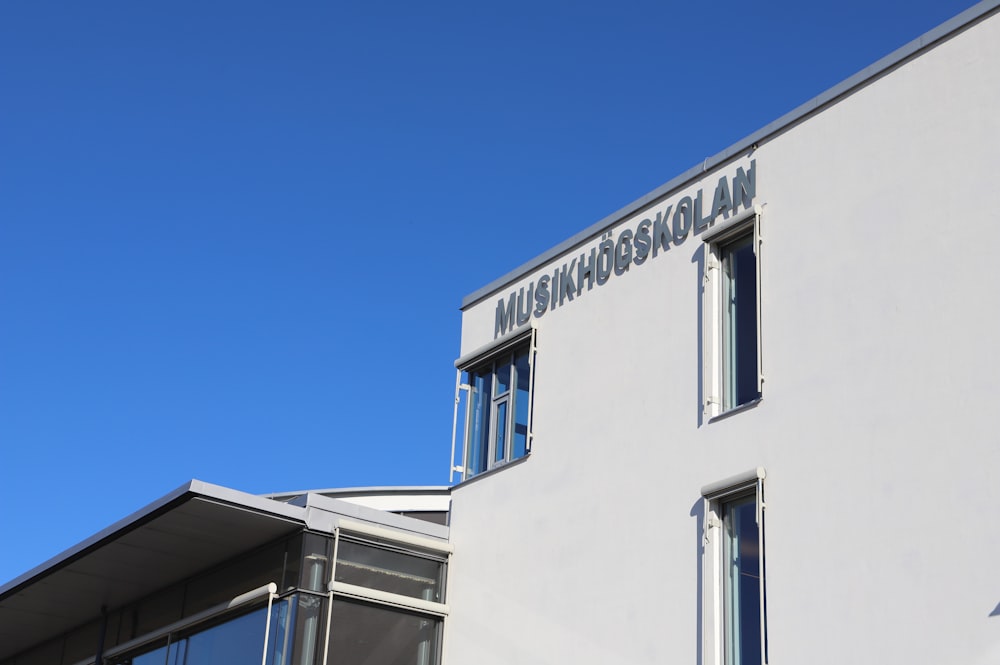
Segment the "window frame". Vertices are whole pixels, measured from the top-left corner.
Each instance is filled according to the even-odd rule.
[[[762,399],[764,382],[761,319],[761,254],[762,242],[760,205],[704,232],[706,262],[704,274],[703,307],[703,347],[706,351],[703,360],[704,393],[703,404],[704,415],[709,422],[714,418],[755,406]],[[734,279],[726,273],[732,262],[733,248],[748,240],[754,259],[754,306],[753,347],[756,353],[755,394],[747,399],[739,399],[736,391],[741,376],[733,366],[739,340],[733,341],[735,323],[728,307],[731,299],[727,297]]]
[[[768,659],[766,598],[766,572],[764,480],[767,474],[762,466],[704,487],[701,492],[704,506],[702,579],[703,617],[702,639],[706,662],[716,665],[742,665],[730,659],[734,646],[731,636],[731,601],[734,595],[727,580],[729,576],[727,556],[729,548],[727,534],[727,508],[748,498],[753,498],[755,508],[754,514],[757,531],[757,549],[758,585],[756,611],[759,618],[759,660],[753,661],[754,665],[767,665]]]
[[[451,611],[446,602],[448,566],[453,547],[447,542],[438,542],[426,537],[400,532],[370,524],[341,519],[334,529],[331,562],[328,575],[325,638],[321,664],[336,662],[330,650],[334,633],[332,625],[335,602],[370,606],[388,611],[419,617],[435,622],[435,636],[433,649],[428,655],[429,665],[439,665],[441,661],[445,620]],[[441,565],[439,589],[440,601],[428,600],[337,580],[337,568],[340,561],[340,546],[343,541],[436,562]]]
[[[501,338],[457,360],[455,411],[453,427],[451,476],[459,472],[461,481],[479,476],[529,456],[533,442],[533,408],[536,344],[536,327],[529,326]],[[526,412],[524,420],[524,450],[514,451],[520,412],[518,406],[519,380],[518,357],[527,357],[527,387],[524,405]],[[498,361],[502,361],[510,370],[506,390],[499,392]],[[474,376],[489,376],[489,385],[477,399],[475,395]],[[461,462],[455,465],[455,450],[458,443],[458,425],[460,416],[463,424]],[[479,444],[478,456],[473,454],[473,433],[487,436],[486,445]],[[475,418],[482,413],[488,417],[476,428]],[[502,411],[504,415],[503,423],[497,416]],[[501,445],[498,435],[502,430],[503,440]],[[464,398],[464,416],[460,415]],[[479,407],[480,400],[486,408]]]

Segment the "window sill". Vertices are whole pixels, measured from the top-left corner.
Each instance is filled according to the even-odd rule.
[[[726,419],[734,415],[757,407],[762,402],[762,396],[755,399],[735,407],[711,417],[707,420],[707,424],[709,424]]]
[[[463,487],[476,481],[493,475],[504,470],[520,465],[530,458],[531,454],[530,451],[522,457],[512,461],[499,464],[490,469],[464,480],[453,486],[452,490]]]

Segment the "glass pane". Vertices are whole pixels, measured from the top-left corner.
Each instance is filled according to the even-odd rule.
[[[192,635],[170,645],[168,660],[169,665],[214,665],[220,663],[236,665],[256,665],[261,662],[263,654],[265,627],[267,611],[265,607]]]
[[[442,602],[442,584],[443,566],[442,562],[414,555],[341,539],[337,549],[336,580],[342,582],[436,602]]]
[[[726,408],[744,404],[758,398],[757,317],[757,295],[756,258],[753,247],[753,235],[748,235],[725,248],[723,258],[725,279],[723,292],[725,317],[723,335],[725,349],[724,364],[726,391]]]
[[[496,387],[495,394],[499,396],[510,390],[511,369],[510,357],[511,356],[507,355],[502,358],[497,360],[496,367]]]
[[[290,646],[293,632],[291,620],[294,613],[294,603],[297,596],[291,596],[274,603],[271,612],[271,624],[269,629],[268,650],[266,665],[288,665],[290,661]]]
[[[516,393],[515,392],[512,446],[511,459],[517,459],[522,457],[526,454],[527,443],[529,404],[530,370],[529,359],[529,349],[526,348],[516,354],[514,363],[515,371]]]
[[[166,665],[167,646],[160,646],[148,652],[140,654],[135,654],[127,656],[119,656],[107,661],[110,665]]]
[[[397,610],[338,599],[333,602],[332,622],[330,634],[330,662],[335,664],[402,665],[431,665],[438,662],[438,640],[440,620]]]
[[[496,405],[496,431],[494,445],[494,462],[504,461],[506,453],[507,408],[508,404],[506,399]]]
[[[470,474],[481,473],[487,469],[488,461],[489,429],[489,414],[492,407],[491,391],[493,378],[490,371],[480,371],[471,373],[470,380],[471,393],[470,398],[470,420],[468,428],[467,467]]]
[[[332,545],[332,539],[315,534],[304,534],[303,547],[304,553],[302,567],[302,577],[300,585],[302,589],[326,593],[328,580],[327,567],[329,559],[329,549]]]
[[[296,603],[293,653],[290,663],[297,665],[316,665],[322,661],[323,650],[321,644],[322,639],[325,633],[325,599],[319,596],[308,594],[300,594],[295,598]]]
[[[758,531],[756,520],[756,497],[749,496],[728,503],[723,506],[723,521],[725,526],[724,553],[726,573],[724,582],[727,665],[759,665],[761,661],[760,571]]]

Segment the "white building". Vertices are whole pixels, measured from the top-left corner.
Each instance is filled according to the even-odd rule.
[[[985,250],[1000,245],[1000,205],[992,202],[1000,176],[1000,0],[985,1],[464,300],[454,456],[455,487],[305,492],[260,498],[195,481],[0,588],[0,665],[199,663],[491,665],[653,663],[712,665],[892,663],[1000,664],[1000,537],[991,514],[1000,503],[1000,446],[990,413],[1000,394],[1000,279]]]
[[[979,5],[465,299],[461,351],[472,445],[460,467],[467,480],[453,489],[446,664],[557,663],[864,663],[1000,663],[1000,532],[991,516],[1000,502],[1000,441],[991,412],[1000,395],[1000,276],[985,250],[1000,245],[1000,206],[992,201],[1000,183],[1000,21],[996,1]],[[519,391],[488,390],[490,374],[503,380],[513,351],[523,350]],[[740,556],[730,556],[728,543],[741,538]]]

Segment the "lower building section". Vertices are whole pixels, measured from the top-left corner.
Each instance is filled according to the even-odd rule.
[[[0,613],[8,618],[0,628],[0,665],[313,665],[347,663],[434,665],[440,663],[444,621],[448,613],[445,596],[449,555],[448,530],[434,515],[429,522],[313,494],[293,496],[284,501],[254,497],[218,487],[195,483],[122,524],[102,539],[45,566],[0,590]],[[447,513],[447,489],[437,493],[444,511],[422,511]],[[397,491],[396,504],[413,503]],[[381,499],[395,492],[383,489]]]

